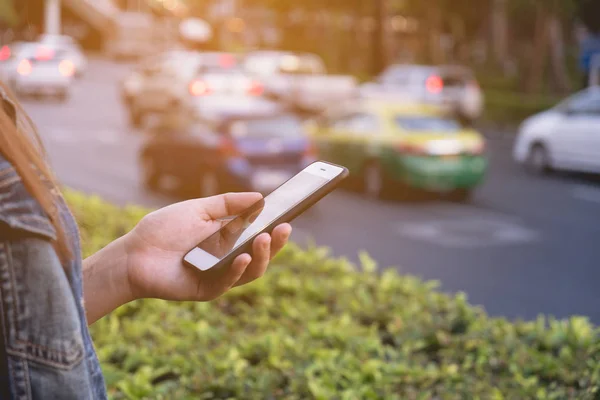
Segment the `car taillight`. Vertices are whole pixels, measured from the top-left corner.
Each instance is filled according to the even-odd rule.
[[[402,153],[404,154],[411,155],[424,155],[426,152],[425,148],[422,146],[406,143],[404,143],[397,146],[397,150]]]
[[[251,81],[249,85],[248,86],[248,94],[254,96],[261,96],[264,92],[264,88],[262,84],[260,82],[256,81]]]
[[[9,46],[5,45],[0,50],[0,61],[4,61],[8,60],[11,56],[11,50]]]
[[[240,152],[239,151],[235,145],[234,141],[231,138],[225,137],[221,139],[221,140],[219,148],[221,155],[228,158],[232,158],[240,156]]]
[[[69,60],[64,60],[60,62],[59,67],[59,71],[62,75],[66,77],[70,77],[74,75],[75,71],[75,67],[73,63]]]
[[[19,64],[17,68],[17,72],[19,75],[26,76],[32,73],[32,65],[30,61],[26,59],[23,59]]]
[[[433,76],[428,77],[425,84],[428,92],[434,94],[438,94],[442,92],[444,85],[442,78],[436,75],[431,75]]]
[[[190,94],[195,97],[207,95],[211,93],[211,90],[207,83],[201,80],[194,80],[189,84],[189,88],[188,89]]]

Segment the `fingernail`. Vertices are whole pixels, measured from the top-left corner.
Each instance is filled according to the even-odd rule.
[[[267,250],[270,248],[271,238],[269,237],[265,242],[263,245],[263,247],[266,251]]]

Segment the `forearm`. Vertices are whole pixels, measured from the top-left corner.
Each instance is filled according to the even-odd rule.
[[[127,266],[127,256],[124,243],[124,238],[120,238],[110,244],[101,250],[84,260],[83,269],[84,293],[85,306],[88,322],[90,325],[110,312],[122,305],[134,300],[134,297],[129,282]]]

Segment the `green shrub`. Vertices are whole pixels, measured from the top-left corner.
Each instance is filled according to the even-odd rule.
[[[161,301],[138,301],[122,307],[95,324],[92,329],[111,397],[115,399],[276,399],[598,399],[600,395],[600,344],[598,332],[585,318],[574,317],[565,322],[541,317],[537,321],[512,323],[502,319],[488,317],[482,310],[468,304],[463,294],[452,296],[437,292],[435,283],[425,283],[413,277],[399,275],[392,269],[377,274],[375,264],[367,255],[362,255],[360,269],[343,259],[330,258],[326,249],[314,248],[305,251],[291,244],[275,261],[264,279],[234,291],[211,303],[169,303]],[[99,200],[70,193],[67,197],[81,224],[81,234],[88,254],[131,228],[144,212],[138,208],[118,209]]]

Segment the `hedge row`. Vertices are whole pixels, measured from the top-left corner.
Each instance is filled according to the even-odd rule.
[[[583,318],[576,316],[565,322],[542,317],[535,321],[512,323],[503,319],[490,318],[480,309],[469,305],[463,293],[452,296],[436,291],[437,284],[398,274],[393,270],[377,273],[375,263],[364,253],[358,267],[343,259],[330,257],[325,248],[301,249],[291,244],[276,260],[265,278],[249,286],[235,290],[212,303],[169,303],[161,301],[138,301],[120,308],[94,325],[92,330],[112,399],[123,399],[461,399],[600,399],[600,333]],[[95,198],[69,192],[67,197],[80,223],[86,253],[90,253],[131,228],[144,213],[140,208],[119,209]]]
[[[542,95],[527,95],[522,93],[507,91],[501,91],[485,90],[485,105],[484,120],[498,124],[516,125],[520,123],[525,119],[530,116],[548,109],[556,105],[562,98]]]

